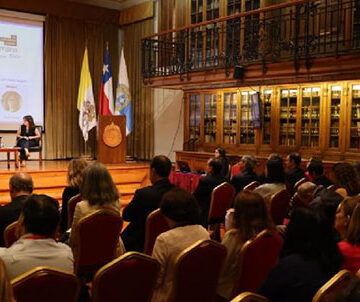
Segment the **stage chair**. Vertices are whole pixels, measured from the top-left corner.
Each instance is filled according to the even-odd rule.
[[[295,183],[294,188],[294,192],[297,192],[297,190],[299,187],[301,185],[306,182],[308,182],[308,179],[304,177],[304,178],[301,179]]]
[[[68,211],[68,226],[67,224],[68,229],[71,228],[73,220],[76,204],[82,200],[80,194],[78,194],[74,196],[68,201],[67,207]]]
[[[81,219],[75,229],[73,230],[76,242],[76,249],[74,252],[74,271],[77,276],[86,276],[87,279],[91,278],[96,272],[100,268],[104,265],[115,259],[117,255],[116,251],[123,223],[122,219],[118,213],[111,211],[103,210],[99,210],[88,215]]]
[[[255,292],[258,290],[265,280],[270,271],[277,263],[279,258],[279,254],[282,248],[283,242],[283,238],[275,231],[265,230],[260,233],[252,240],[247,241],[242,248],[239,255],[239,260],[238,264],[239,268],[239,274],[235,283],[233,294],[234,297],[246,291]]]
[[[244,187],[243,190],[244,191],[252,191],[257,188],[260,184],[260,182],[256,181],[254,181]]]
[[[174,285],[172,299],[173,302],[185,302],[214,301],[216,294],[217,283],[226,257],[226,248],[221,244],[211,240],[203,240],[196,243],[183,251],[178,257],[176,261],[174,277]]]
[[[164,217],[160,211],[160,209],[158,209],[152,212],[147,216],[145,230],[145,236],[144,253],[148,255],[151,255],[153,250],[154,245],[157,237],[162,233],[167,231],[170,229],[168,224]]]
[[[19,235],[20,229],[19,231],[18,221],[16,221],[12,223],[5,228],[3,236],[4,236],[4,243],[6,248],[8,248],[15,242],[20,238],[20,233]]]
[[[245,292],[232,299],[231,302],[270,302],[266,297],[253,293],[249,292]]]
[[[152,257],[136,252],[129,252],[102,267],[95,275],[92,286],[92,302],[116,302],[121,301],[128,302],[132,301],[141,302],[150,302],[160,267],[159,263]]]
[[[213,231],[213,236],[215,240],[220,241],[220,223],[224,222],[225,220],[226,211],[231,207],[232,202],[235,195],[235,189],[230,183],[224,182],[218,186],[213,189],[211,196],[210,206],[208,218],[208,225],[209,225],[208,229]]]
[[[289,206],[289,204],[291,197],[290,193],[286,190],[281,190],[273,195],[270,199],[270,213],[273,220],[276,225],[282,224],[284,219],[286,216]]]
[[[319,289],[313,298],[312,302],[337,302],[337,295],[348,285],[350,281],[355,280],[356,276],[350,272],[346,270],[341,270],[325,284]]]
[[[74,274],[57,269],[48,267],[38,267],[27,272],[12,280],[11,283],[13,287],[14,295],[17,302],[62,302],[76,302],[80,291],[80,280]]]

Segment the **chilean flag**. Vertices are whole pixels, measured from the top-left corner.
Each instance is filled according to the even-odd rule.
[[[113,115],[114,109],[113,91],[112,80],[112,76],[110,60],[109,51],[107,46],[106,48],[104,60],[103,71],[102,81],[100,90],[99,111],[99,115]]]

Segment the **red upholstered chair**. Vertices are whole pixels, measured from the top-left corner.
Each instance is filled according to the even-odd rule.
[[[16,221],[12,223],[5,228],[3,236],[4,236],[4,243],[6,248],[10,247],[13,243],[17,241],[20,237],[18,223],[18,221]]]
[[[76,249],[74,253],[74,270],[77,275],[91,276],[101,267],[116,258],[116,251],[123,223],[123,221],[119,214],[115,212],[103,210],[99,210],[88,215],[81,219],[74,231],[74,234],[76,242]]]
[[[80,280],[74,274],[56,269],[47,267],[39,267],[23,274],[11,281],[13,288],[15,298],[17,302],[66,302],[76,302],[80,291]]]
[[[287,213],[289,206],[289,204],[291,197],[290,193],[286,190],[281,190],[273,195],[270,199],[270,213],[274,223],[278,225],[283,223],[283,221]]]
[[[176,260],[175,273],[174,273],[173,302],[189,302],[214,301],[216,293],[217,283],[226,255],[226,249],[223,245],[211,240],[203,240],[196,243],[181,253]]]
[[[157,209],[149,214],[146,220],[145,232],[145,236],[144,253],[148,255],[152,254],[153,249],[156,239],[160,234],[169,230],[169,226],[165,218],[160,211],[160,209]]]
[[[127,302],[150,302],[157,277],[160,267],[159,263],[153,258],[149,256],[135,252],[129,252],[102,267],[96,274],[93,281],[92,290],[92,302],[116,302],[120,301]]]
[[[336,296],[349,284],[349,282],[357,278],[355,275],[350,272],[346,270],[343,270],[339,272],[318,290],[314,297],[312,301],[315,302],[335,302],[339,301]]]
[[[301,179],[295,183],[294,188],[294,192],[298,191],[297,190],[303,183],[308,182],[308,179],[304,177],[304,178]]]
[[[277,264],[279,258],[279,254],[282,248],[283,243],[283,239],[277,232],[265,230],[260,233],[252,240],[247,241],[241,249],[239,257],[239,273],[233,292],[233,297],[247,291],[256,292],[260,287],[262,285],[271,269]]]
[[[252,182],[243,188],[243,190],[250,191],[252,191],[257,188],[260,184],[260,182],[256,181],[254,181]]]
[[[241,173],[241,171],[239,165],[240,164],[236,164],[232,166],[231,171],[231,180],[233,177],[234,176]]]
[[[68,201],[67,207],[68,209],[68,226],[67,224],[68,229],[71,228],[73,220],[76,204],[82,200],[80,194],[78,194],[74,196]]]
[[[231,302],[271,302],[265,297],[254,293],[248,292],[244,292],[233,299]]]

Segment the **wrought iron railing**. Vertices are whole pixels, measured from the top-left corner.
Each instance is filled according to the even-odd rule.
[[[182,81],[186,75],[189,79],[192,72],[222,69],[229,75],[229,69],[236,65],[262,64],[264,73],[267,73],[267,64],[284,61],[293,61],[295,70],[300,69],[300,60],[305,60],[306,69],[310,69],[314,58],[340,55],[360,51],[360,0],[303,0],[278,5],[213,20],[149,36],[142,39],[142,63],[144,83],[151,82],[151,78],[161,76],[179,75]]]

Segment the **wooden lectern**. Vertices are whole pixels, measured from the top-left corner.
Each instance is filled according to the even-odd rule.
[[[126,154],[126,116],[99,116],[99,124],[98,147],[98,155],[97,160],[104,164],[116,164],[125,162]]]

